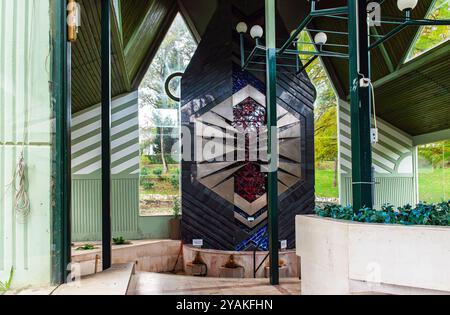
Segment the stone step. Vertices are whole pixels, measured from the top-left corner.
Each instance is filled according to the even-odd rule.
[[[61,285],[54,291],[52,295],[129,295],[134,294],[136,285],[135,268],[135,263],[129,263],[125,264],[118,264],[114,265],[108,270],[89,276],[83,277],[78,281],[68,284]]]

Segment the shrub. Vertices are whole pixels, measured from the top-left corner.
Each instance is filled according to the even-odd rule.
[[[79,251],[88,251],[96,249],[97,248],[93,245],[91,244],[86,244],[82,246],[77,248],[76,250]]]
[[[141,186],[142,186],[144,190],[151,190],[155,187],[155,183],[154,183],[150,180],[146,178],[141,179]]]
[[[113,244],[116,245],[127,245],[131,244],[131,242],[126,240],[125,239],[124,237],[120,236],[121,237],[113,238]]]
[[[174,189],[178,189],[180,185],[180,171],[178,168],[177,171],[173,174],[171,176],[171,183]]]
[[[161,154],[157,154],[155,155],[145,155],[144,154],[145,158],[141,158],[141,162],[142,161],[146,164],[163,164],[161,156]],[[165,157],[166,163],[169,164],[179,164],[179,162],[173,159],[172,155],[170,154],[166,154]]]
[[[173,214],[175,219],[178,219],[181,215],[181,203],[179,198],[177,197],[176,197],[173,202]]]
[[[422,225],[445,226],[450,226],[450,201],[436,204],[421,203],[414,207],[407,205],[396,209],[391,205],[384,205],[381,210],[376,210],[367,208],[356,211],[350,206],[345,207],[337,205],[328,205],[323,208],[319,207],[316,208],[316,213],[318,216],[350,221],[366,223],[398,224],[407,225]]]
[[[149,169],[145,168],[142,168],[140,176],[140,185],[143,189],[148,190],[150,190],[154,188],[155,184],[151,181]]]
[[[163,172],[164,172],[162,168],[156,168],[153,170],[153,174],[159,178],[161,178],[163,174]]]

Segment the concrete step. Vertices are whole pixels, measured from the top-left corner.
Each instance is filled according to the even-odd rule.
[[[126,264],[119,264],[113,265],[110,269],[94,275],[83,277],[78,281],[74,281],[73,283],[61,285],[54,291],[52,295],[129,295],[134,293],[137,281],[135,275],[135,263],[128,263]]]

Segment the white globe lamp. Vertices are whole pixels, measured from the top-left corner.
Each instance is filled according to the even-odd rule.
[[[264,31],[262,27],[258,25],[256,25],[252,27],[250,31],[250,34],[253,39],[259,39],[263,37]]]
[[[417,6],[418,2],[418,0],[398,0],[397,4],[400,11],[411,10],[412,10]]]
[[[320,32],[316,34],[314,39],[315,43],[315,44],[320,45],[324,45],[326,44],[328,39],[327,34],[323,32]]]
[[[238,23],[236,27],[236,31],[241,34],[243,34],[247,32],[248,28],[247,24],[245,22],[242,22]]]

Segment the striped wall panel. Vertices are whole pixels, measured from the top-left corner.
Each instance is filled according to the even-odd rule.
[[[112,103],[112,197],[112,228],[114,236],[121,236],[131,239],[140,238],[141,234],[138,227],[139,215],[139,122],[138,91],[116,97]],[[101,110],[100,105],[96,105],[86,110],[76,113],[72,119],[72,173],[73,177],[72,198],[72,241],[93,241],[101,239]]]
[[[376,184],[375,193],[375,205],[379,207],[384,204],[389,203],[399,206],[409,203],[414,205],[418,200],[417,186],[416,155],[416,148],[414,147],[412,137],[383,121],[378,118],[379,138],[379,142],[373,146],[373,167],[375,171]],[[339,162],[341,178],[340,193],[341,204],[351,204],[352,197],[351,186],[352,161],[351,156],[351,119],[350,106],[346,101],[339,100]]]
[[[138,98],[138,91],[120,96],[114,99],[112,105],[112,175],[135,175],[139,173],[139,121]],[[73,116],[72,123],[72,173],[76,176],[100,176],[101,170],[101,109],[100,105],[96,105],[88,109],[77,113]]]
[[[15,268],[13,287],[18,288],[33,285],[48,285],[50,281],[51,262],[52,173],[52,107],[49,86],[51,79],[48,67],[51,62],[49,34],[50,30],[49,1],[27,0],[0,0],[0,280],[8,280],[11,267]],[[23,150],[26,169],[27,192],[30,200],[31,212],[26,218],[18,216],[14,210],[15,192],[11,185],[19,158]]]
[[[72,187],[73,192],[72,235],[73,241],[88,241],[101,240],[101,179],[74,179]],[[139,218],[139,181],[133,178],[129,179],[113,179],[112,184],[112,229],[114,237],[121,236],[130,239],[135,239],[140,238],[139,226],[138,222]]]
[[[386,204],[393,204],[397,206],[402,205],[411,204],[416,197],[414,189],[410,189],[415,186],[413,177],[386,177],[376,176],[377,185],[375,191],[375,204],[379,207]],[[343,177],[341,183],[343,195],[342,198],[344,205],[350,204],[352,199],[352,182],[351,177]]]

